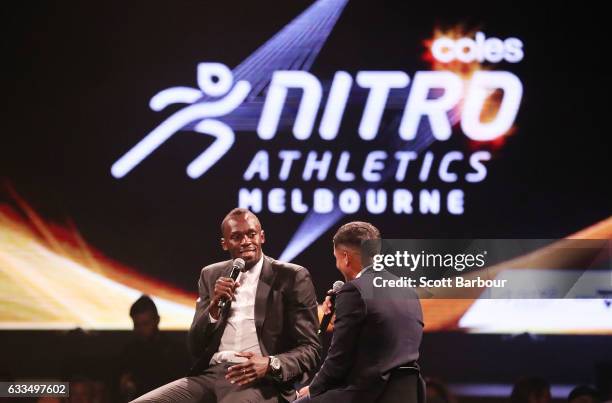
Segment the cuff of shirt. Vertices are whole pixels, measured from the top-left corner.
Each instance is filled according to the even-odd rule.
[[[209,317],[210,323],[215,323],[217,322],[217,318],[216,320],[209,312]]]

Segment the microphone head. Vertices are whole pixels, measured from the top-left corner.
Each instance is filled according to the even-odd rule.
[[[233,267],[237,268],[239,271],[243,271],[245,267],[245,261],[241,258],[237,258],[233,260]]]
[[[343,281],[337,281],[333,283],[332,290],[333,293],[336,293],[343,287],[344,283]]]

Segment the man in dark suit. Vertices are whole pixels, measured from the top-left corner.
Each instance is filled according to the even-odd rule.
[[[146,394],[133,402],[221,402],[274,402],[295,400],[296,393],[292,383],[305,381],[319,364],[321,344],[316,333],[318,325],[316,296],[309,272],[303,267],[278,261],[263,255],[261,246],[266,240],[258,218],[247,209],[234,209],[223,219],[221,245],[233,259],[242,258],[246,267],[235,281],[229,278],[233,260],[212,264],[202,269],[198,285],[199,291],[195,315],[189,333],[190,348],[197,360],[189,375]],[[229,301],[229,309],[219,309],[221,300]]]
[[[310,385],[300,389],[300,403],[311,402],[376,402],[383,393],[390,377],[394,375],[398,367],[405,366],[418,368],[417,362],[423,329],[422,310],[416,294],[411,288],[400,288],[374,287],[374,278],[397,279],[394,275],[386,271],[375,272],[372,268],[372,257],[380,250],[380,232],[371,224],[364,222],[352,222],[342,226],[333,237],[336,266],[346,279],[346,283],[336,296],[336,315],[332,340],[326,359]],[[417,400],[419,381],[419,374],[408,377],[410,396],[403,396],[402,401],[411,402]]]

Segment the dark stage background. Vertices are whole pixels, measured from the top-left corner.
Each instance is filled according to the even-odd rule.
[[[59,222],[72,219],[88,243],[114,259],[193,292],[199,267],[225,257],[218,247],[218,224],[226,212],[238,203],[236,186],[252,157],[251,147],[261,144],[253,133],[240,133],[233,149],[203,177],[193,181],[183,169],[204,147],[206,137],[187,132],[173,138],[120,181],[110,175],[110,165],[167,116],[148,109],[148,100],[159,90],[176,85],[195,86],[195,66],[202,61],[218,61],[234,67],[310,4],[306,1],[261,3],[244,2],[238,7],[222,2],[164,3],[101,3],[55,2],[15,5],[3,17],[5,117],[2,121],[3,157],[0,162],[2,176],[45,217]],[[542,12],[516,6],[465,6],[460,3],[423,3],[388,2],[349,2],[311,70],[316,76],[330,80],[334,71],[389,69],[406,71],[412,78],[415,71],[428,68],[420,58],[425,51],[421,41],[431,37],[434,27],[462,24],[502,39],[513,35],[524,41],[524,61],[508,67],[523,81],[524,95],[516,122],[517,130],[495,154],[485,181],[467,189],[464,215],[372,215],[360,213],[347,218],[371,219],[390,238],[431,237],[563,237],[607,217],[610,213],[609,150],[604,132],[605,101],[610,82],[597,13],[556,7]],[[303,219],[301,215],[263,213],[260,218],[268,234],[267,253],[277,257]],[[334,226],[295,260],[311,269],[316,278],[333,270],[330,240]],[[368,150],[377,148],[359,139],[354,131],[341,131],[338,148]],[[305,144],[292,138],[288,131],[278,136],[288,148],[328,149],[316,134]],[[456,131],[451,140],[460,144],[466,138]],[[452,149],[446,142],[434,146]]]
[[[227,258],[219,246],[219,222],[237,204],[239,188],[301,188],[308,205],[314,188],[381,187],[391,191],[398,187],[413,189],[416,204],[419,189],[464,190],[464,214],[452,215],[443,206],[439,214],[420,214],[417,203],[413,214],[394,214],[390,207],[381,215],[363,210],[341,217],[292,260],[310,269],[319,295],[340,277],[333,264],[331,237],[340,223],[355,219],[371,221],[389,238],[561,238],[608,218],[611,204],[609,131],[608,127],[610,79],[605,16],[594,7],[564,6],[536,9],[536,4],[378,1],[352,1],[347,4],[309,71],[325,85],[339,69],[354,75],[363,70],[400,70],[413,78],[416,71],[433,69],[425,58],[427,41],[438,30],[461,29],[468,35],[480,29],[487,37],[517,37],[523,42],[524,58],[518,63],[489,64],[487,68],[512,72],[523,84],[523,96],[512,133],[499,142],[470,142],[456,123],[450,141],[434,141],[427,149],[435,154],[434,168],[446,151],[459,150],[467,155],[480,149],[492,152],[485,181],[469,184],[462,178],[470,166],[459,164],[460,180],[455,184],[444,183],[435,175],[423,184],[417,180],[418,171],[409,171],[405,183],[368,184],[360,178],[361,165],[370,150],[398,150],[397,117],[404,108],[385,111],[379,136],[371,142],[361,140],[356,132],[366,98],[350,103],[336,140],[322,141],[316,127],[309,141],[296,140],[287,125],[270,141],[260,140],[254,130],[236,129],[236,142],[224,157],[199,179],[188,177],[184,168],[211,143],[212,138],[186,130],[176,134],[122,179],[111,176],[111,165],[180,106],[154,113],[147,104],[158,91],[174,86],[196,87],[196,65],[201,62],[220,62],[233,69],[314,2],[300,0],[265,2],[26,2],[6,4],[2,18],[4,113],[0,123],[1,142],[0,177],[3,182],[0,203],[22,218],[26,202],[46,224],[75,230],[92,251],[140,275],[191,296],[196,294],[200,267]],[[517,369],[491,379],[473,368],[492,367],[491,354],[482,346],[494,345],[505,351],[503,336],[432,333],[425,337],[424,367],[452,378],[449,362],[463,362],[467,375],[456,376],[456,381],[511,381],[518,374],[521,361],[513,354],[501,354],[497,360]],[[572,337],[554,336],[530,348],[585,351],[574,372],[551,376],[563,383],[589,380],[593,355],[609,360],[609,337]],[[276,258],[283,253],[306,216],[288,211],[277,215],[265,208],[259,215],[267,236],[264,252]],[[333,151],[333,164],[325,181],[301,181],[304,155],[309,151]],[[242,179],[257,150],[269,150],[271,161],[269,181]],[[301,150],[303,155],[286,183],[278,180],[280,162],[274,156],[281,149]],[[355,183],[343,184],[334,177],[335,165],[342,150],[352,152],[351,168],[358,175]],[[555,361],[567,362],[566,353],[560,352],[538,358],[539,373],[554,371]],[[6,330],[2,335],[4,350],[22,333]],[[453,349],[437,348],[441,345],[458,345]]]

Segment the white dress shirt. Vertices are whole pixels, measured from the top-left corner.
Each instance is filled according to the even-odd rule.
[[[247,351],[252,352],[257,355],[262,355],[259,345],[255,324],[254,312],[256,292],[259,279],[263,265],[263,254],[259,261],[248,271],[241,272],[236,282],[241,285],[236,288],[234,293],[235,299],[232,303],[224,332],[221,339],[218,352],[213,355],[210,362],[211,365],[223,362],[231,362],[236,363],[248,360],[242,357],[236,357],[234,353]],[[216,322],[212,316],[210,318],[211,322]]]

